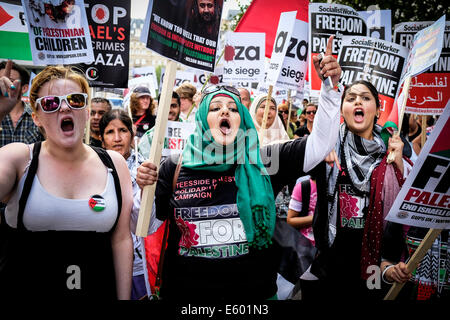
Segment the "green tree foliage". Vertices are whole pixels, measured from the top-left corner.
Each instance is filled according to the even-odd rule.
[[[392,28],[396,24],[403,22],[426,21],[435,21],[440,18],[444,14],[446,14],[446,20],[450,21],[450,8],[447,2],[447,5],[444,0],[398,0],[394,1],[390,0],[379,0],[375,1],[371,0],[334,0],[333,3],[348,5],[358,11],[374,10],[376,4],[379,9],[390,9],[392,14]]]

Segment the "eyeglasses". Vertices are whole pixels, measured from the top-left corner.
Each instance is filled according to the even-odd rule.
[[[216,85],[210,85],[202,90],[202,96],[200,102],[201,103],[205,97],[207,95],[221,90],[222,89],[231,93],[237,96],[238,97],[240,102],[242,102],[241,99],[239,91],[235,88],[231,86],[223,85],[218,86]]]
[[[289,111],[287,110],[279,110],[278,113],[283,114],[281,113],[288,114],[289,114]]]
[[[56,112],[61,106],[62,101],[66,101],[67,105],[72,109],[77,110],[82,109],[86,107],[87,103],[88,94],[84,93],[72,93],[62,96],[47,96],[41,97],[36,100],[36,104],[40,105],[44,113],[49,113]]]
[[[312,114],[316,114],[316,111],[306,111],[306,114],[309,114],[307,115]]]

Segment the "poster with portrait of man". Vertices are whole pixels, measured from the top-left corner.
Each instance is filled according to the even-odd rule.
[[[140,40],[147,44],[148,48],[163,56],[181,63],[189,67],[212,72],[214,71],[220,24],[223,5],[223,0],[154,0],[149,2],[145,25],[149,26],[143,30],[143,35]]]

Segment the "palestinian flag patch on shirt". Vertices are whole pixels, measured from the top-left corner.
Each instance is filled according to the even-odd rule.
[[[89,207],[93,210],[97,212],[103,211],[105,208],[105,201],[103,197],[99,195],[93,195],[89,200]]]

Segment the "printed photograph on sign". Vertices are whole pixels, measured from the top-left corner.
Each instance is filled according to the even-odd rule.
[[[54,1],[46,0],[42,1],[22,0],[22,5],[25,10],[27,21],[33,60],[33,64],[40,65],[51,64],[49,65],[63,64],[92,63],[94,59],[91,37],[83,0],[66,0]]]
[[[219,31],[223,5],[223,0],[183,0],[177,1],[155,0],[150,2],[145,23],[148,27],[147,35],[142,37],[146,40],[147,48],[148,48],[163,56],[176,61],[190,67],[208,71],[214,71]]]

